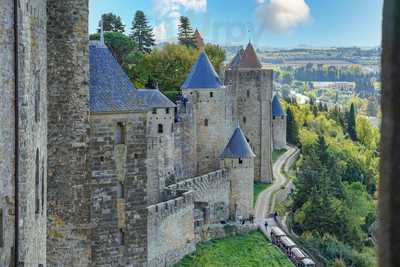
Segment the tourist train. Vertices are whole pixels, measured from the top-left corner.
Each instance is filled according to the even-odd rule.
[[[271,236],[272,242],[280,248],[293,262],[297,267],[315,267],[316,265],[312,259],[311,259],[299,248],[297,246],[293,240],[289,238],[285,232],[277,226],[273,226],[271,229]]]

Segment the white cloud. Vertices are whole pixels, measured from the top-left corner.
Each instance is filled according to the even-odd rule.
[[[288,32],[290,29],[308,21],[310,18],[310,8],[307,3],[303,0],[256,0],[258,4],[256,12],[257,12],[257,16],[260,21],[265,29],[270,31],[277,32]]]
[[[166,40],[168,36],[175,36],[176,34],[178,21],[183,11],[203,12],[207,12],[207,0],[153,0],[153,5],[157,15],[158,22],[155,28],[155,33],[157,41],[162,41]],[[161,39],[157,36],[164,37]]]
[[[155,37],[158,42],[161,42],[166,40],[167,38],[167,31],[165,23],[161,23],[155,27],[154,30]]]

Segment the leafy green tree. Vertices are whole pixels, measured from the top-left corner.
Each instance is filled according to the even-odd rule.
[[[348,115],[347,126],[347,131],[350,137],[353,141],[357,141],[356,124],[356,113],[354,104],[352,102],[350,109],[350,111]]]
[[[291,108],[289,107],[288,106],[287,113],[287,140],[290,144],[294,144],[295,145],[299,143],[299,131],[298,126]]]
[[[105,32],[104,35],[104,39],[107,46],[112,52],[115,58],[116,58],[120,65],[124,65],[126,59],[129,54],[135,51],[137,51],[137,48],[135,44],[129,37],[124,34],[120,32]],[[99,40],[100,38],[100,34],[94,34],[90,35],[90,40]]]
[[[155,40],[153,31],[152,27],[148,24],[148,21],[144,13],[144,12],[140,10],[136,12],[134,19],[132,23],[132,31],[130,37],[135,41],[138,46],[138,50],[144,53],[148,53],[151,52],[151,48],[155,45]]]
[[[181,16],[180,18],[180,22],[178,26],[178,39],[180,44],[189,47],[194,48],[195,46],[194,40],[193,38],[194,34],[193,29],[191,26],[191,24],[189,18],[184,16]]]
[[[123,33],[125,30],[125,25],[122,24],[122,22],[121,17],[116,15],[112,13],[106,13],[102,15],[102,18],[100,22],[99,21],[98,32],[99,34],[101,29],[101,25],[103,22],[103,30],[106,32],[118,32]]]
[[[217,72],[219,72],[223,62],[225,61],[226,57],[225,48],[224,50],[221,46],[212,44],[207,44],[205,47],[205,51],[213,64],[214,67]]]

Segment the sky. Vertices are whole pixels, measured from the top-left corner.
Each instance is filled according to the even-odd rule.
[[[198,28],[206,42],[217,43],[221,45],[243,45],[250,40],[258,47],[282,48],[297,47],[346,47],[351,46],[370,47],[379,46],[381,41],[381,27],[383,0],[89,0],[90,4],[89,29],[90,33],[95,33],[101,14],[111,12],[120,16],[129,34],[134,14],[137,10],[143,10],[155,32],[157,42],[176,41],[177,25],[180,16],[188,16],[192,23],[193,28]]]

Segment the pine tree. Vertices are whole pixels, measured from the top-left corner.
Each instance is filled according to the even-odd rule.
[[[148,24],[147,18],[146,17],[143,11],[138,10],[135,15],[134,19],[132,23],[132,31],[130,37],[135,41],[138,46],[138,50],[144,53],[148,53],[151,52],[151,47],[155,45],[155,40],[153,30]]]
[[[180,44],[184,45],[188,47],[195,47],[195,43],[193,39],[194,34],[189,18],[184,16],[181,16],[180,19],[180,23],[178,27],[178,39],[180,43]]]
[[[102,15],[102,18],[100,22],[99,21],[99,26],[97,30],[99,34],[101,29],[101,24],[103,24],[103,30],[106,32],[119,32],[123,33],[125,30],[125,25],[122,24],[122,22],[121,17],[114,15],[116,14],[110,13],[106,13]]]
[[[352,103],[351,106],[349,114],[348,113],[347,130],[349,135],[352,140],[355,141],[357,140],[356,129],[356,113],[354,103]]]
[[[287,142],[291,144],[296,145],[299,143],[299,132],[297,123],[296,123],[294,115],[290,107],[288,107],[287,112]]]

